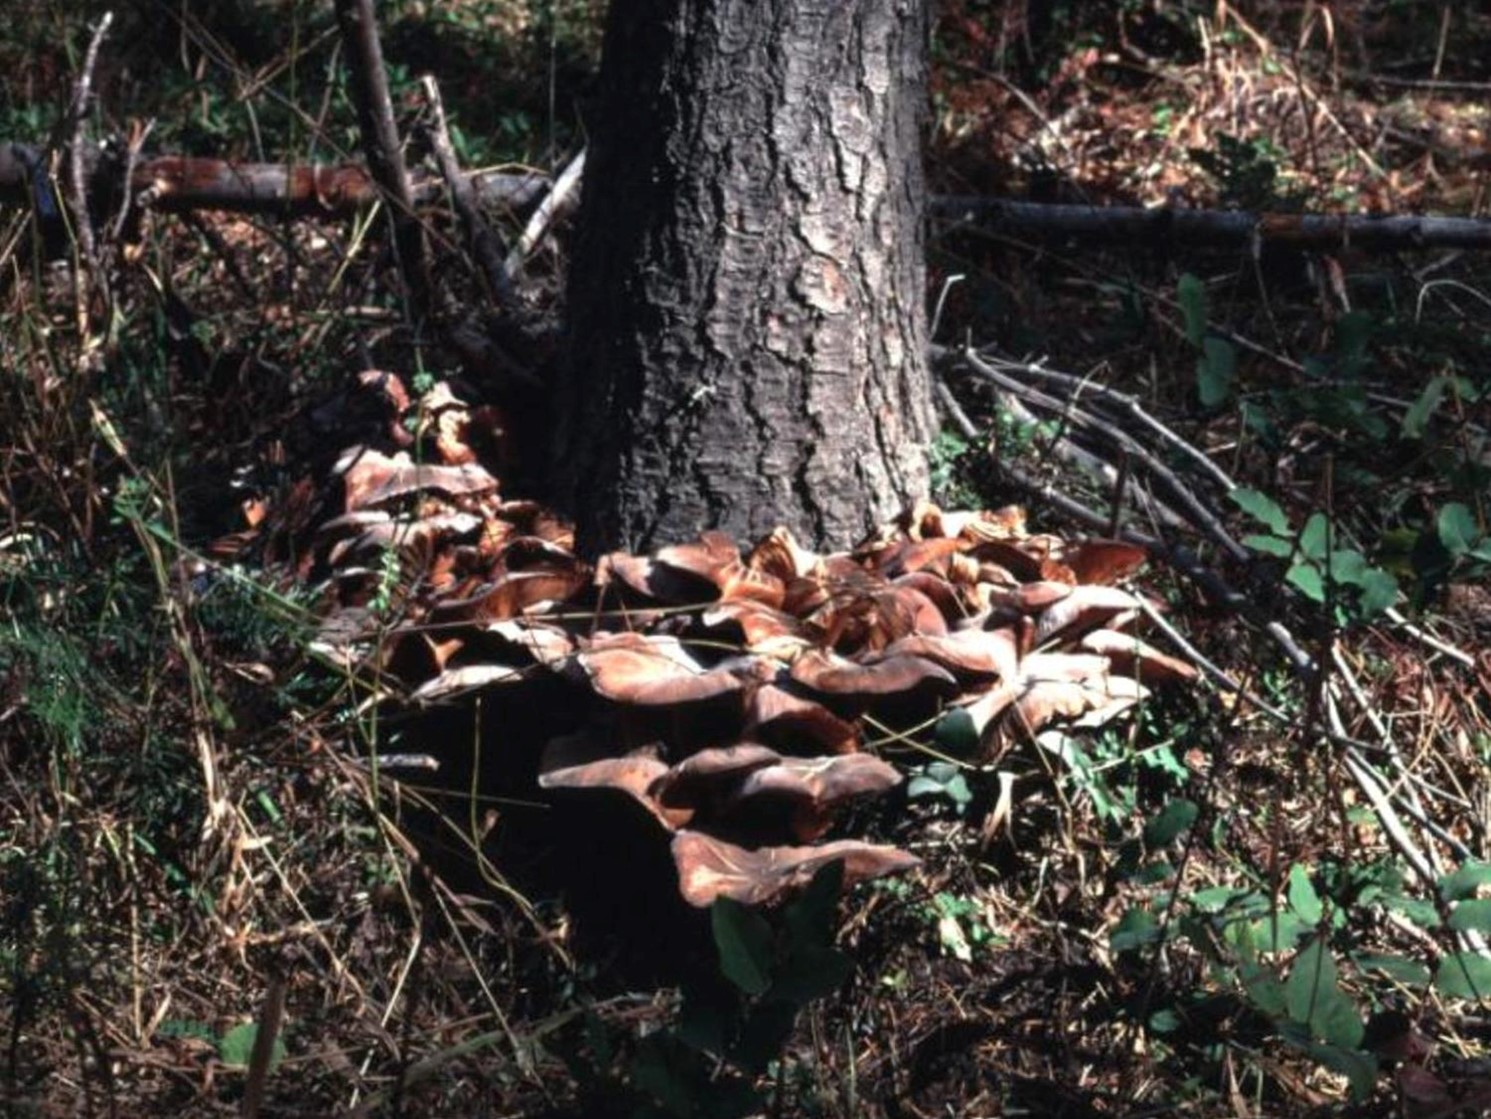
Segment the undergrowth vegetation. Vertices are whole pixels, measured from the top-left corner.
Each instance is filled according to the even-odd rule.
[[[74,235],[50,247],[29,205],[0,211],[0,1105],[5,1114],[929,1115],[933,1114],[1444,1114],[1491,1105],[1483,999],[1491,992],[1491,852],[1485,824],[1491,744],[1491,268],[1472,250],[1223,251],[1170,241],[1116,248],[933,221],[928,237],[945,428],[934,448],[935,498],[947,509],[1027,504],[1033,525],[1058,534],[1140,532],[1150,546],[1148,640],[1200,671],[1195,686],[1153,692],[1122,723],[1048,729],[989,757],[956,707],[866,737],[907,779],[844,828],[916,854],[921,868],[844,891],[832,863],[781,905],[684,911],[672,864],[638,841],[634,807],[584,802],[583,821],[500,774],[538,710],[494,697],[425,709],[389,663],[352,657],[326,621],[348,584],[366,592],[358,640],[393,634],[433,576],[415,546],[334,570],[307,547],[342,440],[390,426],[357,375],[392,369],[422,397],[460,372],[460,356],[411,331],[390,279],[381,223],[153,213],[106,245],[113,284],[100,291]],[[1108,204],[1485,214],[1489,19],[1465,4],[1290,5],[975,3],[944,4],[937,26],[929,173],[935,191]],[[152,150],[269,161],[338,160],[359,149],[329,6],[246,0],[228,5],[135,5],[103,42],[87,132],[142,137]],[[576,105],[600,48],[598,4],[410,1],[380,13],[396,107],[421,120],[420,74],[439,79],[462,163],[562,167],[580,140]],[[69,139],[68,101],[100,8],[28,3],[0,31],[0,140],[50,147]],[[486,298],[449,214],[430,214],[453,302]],[[534,318],[557,313],[563,232],[528,262]],[[419,404],[395,418],[415,438],[433,422]]]

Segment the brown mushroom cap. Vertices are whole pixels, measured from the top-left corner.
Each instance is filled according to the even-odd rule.
[[[1130,634],[1108,629],[1098,629],[1084,635],[1079,642],[1080,648],[1109,658],[1116,672],[1152,683],[1190,682],[1200,674],[1194,666],[1162,652]]]
[[[704,908],[723,896],[750,906],[773,902],[789,891],[807,884],[819,869],[832,862],[842,860],[845,866],[844,885],[892,873],[904,871],[919,865],[919,858],[892,847],[878,846],[847,839],[815,847],[766,847],[750,850],[693,831],[681,830],[675,836],[671,847],[680,878],[680,893],[689,904]]]
[[[1039,617],[1036,638],[1042,644],[1057,634],[1072,631],[1080,632],[1109,625],[1121,616],[1138,610],[1140,603],[1134,596],[1119,588],[1099,585],[1083,585],[1071,589],[1071,593],[1046,609]]]
[[[593,642],[590,648],[573,656],[597,694],[620,703],[653,706],[694,703],[742,691],[776,674],[779,667],[763,658],[743,657],[707,670],[672,637],[617,634]]]
[[[918,656],[898,655],[885,656],[871,664],[862,664],[823,650],[813,649],[796,658],[789,671],[792,679],[812,690],[822,694],[859,699],[905,694],[925,688],[949,690],[956,684],[954,677],[943,668]]]
[[[495,493],[499,487],[496,478],[479,465],[447,466],[412,462],[404,452],[391,457],[369,448],[355,448],[342,457],[341,472],[345,489],[345,508],[347,512],[373,507],[409,494],[432,490],[449,497]]]

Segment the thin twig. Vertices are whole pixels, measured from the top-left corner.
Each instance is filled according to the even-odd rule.
[[[469,177],[462,173],[449,132],[443,103],[435,77],[426,74],[422,80],[425,96],[433,117],[433,124],[427,131],[433,152],[449,191],[454,209],[466,228],[473,253],[499,305],[510,308],[517,304],[516,292],[504,266],[502,241],[484,219],[477,205]]]
[[[84,133],[94,74],[102,42],[113,20],[113,11],[106,11],[94,29],[75,88],[70,114],[73,128],[69,153],[69,199],[73,212],[77,242],[81,250],[83,266],[75,270],[75,288],[80,339],[86,343],[91,319],[91,301],[90,280],[97,282],[107,303],[110,298],[109,280],[100,262],[88,204]]]
[[[134,130],[128,143],[123,181],[123,195],[121,204],[110,230],[111,241],[117,244],[123,236],[131,211],[134,200],[134,177],[145,141],[154,127],[155,121],[152,119]]]
[[[524,263],[579,185],[584,169],[586,153],[583,149],[570,163],[555,182],[549,194],[530,217],[518,242],[509,253],[504,264],[504,271],[510,281],[515,279],[520,273]]]
[[[1068,402],[1061,401],[1014,378],[987,364],[970,348],[965,348],[958,355],[965,367],[976,375],[1072,421],[1101,434],[1123,448],[1161,482],[1192,520],[1192,524],[1203,531],[1236,561],[1247,561],[1253,553],[1232,538],[1216,513],[1203,504],[1172,470],[1125,432]]]

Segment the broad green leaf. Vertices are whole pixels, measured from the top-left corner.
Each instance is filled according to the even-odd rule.
[[[1428,384],[1406,411],[1402,421],[1402,432],[1405,437],[1413,439],[1421,439],[1427,428],[1428,422],[1441,401],[1448,381],[1444,376],[1435,376]]]
[[[1284,909],[1275,914],[1252,922],[1251,929],[1253,938],[1260,951],[1275,953],[1289,951],[1304,937],[1314,932],[1314,926],[1306,923],[1290,910]]]
[[[1177,282],[1177,300],[1180,306],[1184,322],[1185,335],[1191,344],[1199,349],[1202,345],[1206,334],[1207,316],[1205,287],[1201,280],[1192,273],[1184,273]]]
[[[1398,595],[1398,587],[1396,579],[1389,572],[1370,567],[1363,575],[1360,581],[1359,609],[1362,616],[1369,618],[1381,613],[1396,603]]]
[[[1170,879],[1175,874],[1175,869],[1167,860],[1159,859],[1142,866],[1132,877],[1136,885],[1156,885]]]
[[[965,707],[953,707],[945,712],[937,722],[934,732],[934,740],[938,750],[954,756],[967,756],[977,753],[979,746],[979,733],[974,718]]]
[[[676,1028],[677,1037],[690,1046],[700,1051],[723,1054],[735,1027],[736,1019],[740,1012],[739,995],[730,988],[715,984],[684,988]]]
[[[1269,528],[1271,532],[1278,536],[1288,536],[1290,532],[1288,518],[1280,506],[1268,496],[1257,490],[1243,487],[1237,487],[1228,492],[1228,497],[1242,510]]]
[[[806,890],[783,909],[783,921],[789,937],[788,951],[793,952],[804,946],[824,946],[832,944],[844,874],[844,861],[836,860],[817,870]]]
[[[1317,1003],[1309,1024],[1314,1032],[1326,1043],[1348,1049],[1355,1049],[1361,1044],[1364,1033],[1364,1024],[1360,1014],[1352,1000],[1337,987],[1332,987],[1329,991],[1323,992]]]
[[[1385,898],[1384,902],[1387,907],[1405,917],[1420,928],[1429,929],[1438,928],[1441,924],[1438,912],[1433,904],[1423,898],[1413,898],[1399,895],[1399,896]]]
[[[1491,958],[1472,952],[1458,952],[1442,957],[1433,984],[1435,989],[1445,996],[1473,999],[1483,999],[1491,995]]]
[[[1336,989],[1336,964],[1323,939],[1317,936],[1301,949],[1295,957],[1285,984],[1288,1015],[1297,1022],[1311,1023],[1316,1007]]]
[[[1203,352],[1197,364],[1198,391],[1200,402],[1204,408],[1218,408],[1231,398],[1236,372],[1236,348],[1226,339],[1207,336],[1203,343]]]
[[[1196,891],[1189,899],[1193,906],[1203,912],[1218,912],[1235,906],[1245,913],[1255,905],[1266,905],[1266,899],[1256,891],[1226,886],[1215,886]]]
[[[1152,942],[1159,936],[1159,929],[1153,914],[1148,910],[1137,906],[1127,910],[1110,935],[1110,949],[1115,952],[1133,951]]]
[[[1352,549],[1340,549],[1331,551],[1328,560],[1328,566],[1331,577],[1336,583],[1348,583],[1360,586],[1372,570],[1360,552]]]
[[[687,1116],[696,1114],[701,1089],[698,1056],[666,1031],[656,1031],[641,1040],[630,1066],[631,1079],[636,1086],[659,1101],[668,1115]]]
[[[907,796],[913,798],[943,795],[961,810],[971,803],[973,795],[961,770],[950,763],[938,761],[927,764],[921,773],[916,774],[907,784]]]
[[[1240,972],[1247,997],[1262,1013],[1275,1018],[1282,1017],[1287,1011],[1287,1001],[1283,984],[1267,965],[1255,963],[1243,963]]]
[[[1327,556],[1329,539],[1331,534],[1329,518],[1324,513],[1314,513],[1308,519],[1299,536],[1299,548],[1302,554],[1312,560],[1323,560]]]
[[[1307,1050],[1311,1057],[1322,1066],[1347,1078],[1353,1099],[1359,1103],[1368,1099],[1373,1093],[1378,1075],[1378,1064],[1375,1055],[1356,1048],[1333,1045],[1312,1044]]]
[[[769,924],[759,912],[730,898],[720,897],[713,905],[711,911],[712,930],[723,974],[746,994],[760,995],[769,988],[772,957],[772,932]]]
[[[1448,900],[1457,900],[1473,896],[1478,887],[1491,882],[1491,863],[1471,861],[1466,863],[1453,872],[1441,878],[1438,884],[1443,895]]]
[[[1437,530],[1440,541],[1451,556],[1458,558],[1470,552],[1482,535],[1476,522],[1474,513],[1463,503],[1449,503],[1440,510],[1437,519]]]
[[[1148,1028],[1155,1033],[1162,1034],[1172,1033],[1181,1026],[1181,1018],[1171,1009],[1162,1009],[1151,1014],[1148,1023]]]
[[[259,1028],[257,1022],[246,1022],[234,1027],[218,1040],[218,1053],[224,1064],[233,1067],[247,1067],[251,1059]],[[284,1057],[286,1052],[282,1037],[276,1036],[272,1046],[269,1067],[271,1072]]]
[[[1145,844],[1152,849],[1164,846],[1172,841],[1194,823],[1199,813],[1199,807],[1193,802],[1184,798],[1175,798],[1168,802],[1158,815],[1146,823],[1144,830]]]
[[[1293,555],[1295,550],[1293,540],[1287,537],[1257,534],[1250,534],[1242,538],[1242,544],[1261,553],[1287,559]]]
[[[1404,985],[1421,987],[1429,984],[1432,978],[1430,970],[1424,963],[1399,956],[1383,954],[1360,954],[1352,958],[1359,969],[1377,971]]]
[[[1325,601],[1325,589],[1320,569],[1312,563],[1295,563],[1286,574],[1285,580],[1314,602],[1321,603]]]
[[[1288,878],[1287,894],[1290,905],[1301,920],[1309,924],[1318,924],[1323,914],[1323,906],[1304,866],[1296,864],[1291,867]]]
[[[1449,916],[1447,924],[1450,929],[1460,931],[1477,930],[1485,932],[1491,930],[1491,899],[1471,898],[1458,902]]]

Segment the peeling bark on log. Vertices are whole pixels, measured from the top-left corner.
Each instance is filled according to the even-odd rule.
[[[375,182],[362,165],[260,164],[164,155],[138,162],[131,177],[131,189],[137,204],[167,212],[209,210],[329,218],[349,216],[373,204],[380,197]],[[57,203],[40,151],[24,144],[0,144],[0,204],[19,206],[36,205],[45,219],[57,216]],[[530,205],[543,195],[550,182],[545,175],[465,172],[475,194],[486,204],[520,208]],[[427,205],[443,197],[444,185],[439,176],[415,174],[410,188],[416,205]],[[121,184],[106,181],[111,173],[123,173],[99,160],[95,155],[89,165],[90,191],[118,195]]]

